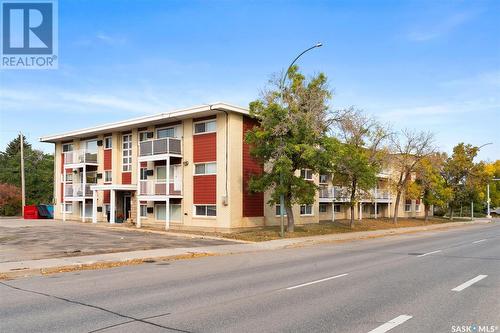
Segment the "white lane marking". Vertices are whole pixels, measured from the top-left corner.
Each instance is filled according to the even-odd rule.
[[[401,315],[397,317],[372,330],[367,333],[382,333],[386,332],[403,323],[412,318],[412,316],[408,315]]]
[[[487,277],[489,275],[478,275],[478,276],[456,287],[450,290],[455,291],[461,291],[475,283]]]
[[[338,278],[348,275],[348,273],[343,274],[322,279],[298,285],[286,288],[288,290],[290,290],[306,286],[322,282]]]
[[[483,239],[479,240],[472,242],[474,244],[486,241],[488,239]]]
[[[434,251],[422,254],[417,256],[418,257],[423,257],[428,255],[438,253],[443,251],[441,250],[438,250]]]

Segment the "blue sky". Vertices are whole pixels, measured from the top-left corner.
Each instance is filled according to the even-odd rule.
[[[500,157],[500,1],[171,1],[81,1],[59,0],[59,70],[0,71],[0,150],[21,129],[35,146],[49,152],[53,150],[52,145],[36,142],[40,136],[158,112],[218,101],[223,101],[244,106],[257,97],[271,75],[284,69],[298,52],[321,40],[325,46],[306,54],[298,63],[307,75],[326,72],[334,93],[332,109],[353,105],[397,128],[411,128],[436,132],[436,144],[445,152],[461,141],[478,145],[491,141],[495,144],[483,148],[479,157],[490,161]]]

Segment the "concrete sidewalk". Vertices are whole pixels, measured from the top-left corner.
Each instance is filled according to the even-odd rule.
[[[68,270],[92,269],[92,265],[100,265],[94,268],[110,267],[131,264],[135,264],[152,260],[161,260],[201,256],[222,255],[280,249],[292,247],[297,247],[330,242],[356,240],[381,237],[393,235],[469,226],[477,224],[492,223],[487,219],[479,219],[471,222],[456,222],[414,227],[379,230],[325,235],[296,238],[288,238],[255,243],[220,245],[185,248],[167,248],[125,252],[121,252],[82,256],[20,261],[0,263],[0,279],[51,273]]]

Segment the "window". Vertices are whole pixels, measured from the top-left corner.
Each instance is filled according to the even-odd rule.
[[[416,199],[415,210],[416,212],[420,212],[420,199]]]
[[[132,169],[132,135],[130,134],[125,134],[127,135],[123,135],[122,150],[122,171],[131,171]]]
[[[328,182],[329,176],[327,175],[321,174],[319,177],[319,183],[322,184],[327,184]]]
[[[405,205],[405,212],[410,212],[411,210],[411,200],[406,200]]]
[[[91,141],[86,141],[85,147],[86,149],[86,153],[89,154],[96,154],[98,149],[97,140],[89,140]]]
[[[104,174],[104,181],[107,182],[112,182],[112,171],[105,171]]]
[[[328,208],[328,204],[324,203],[320,203],[319,206],[319,212],[322,213],[326,213]]]
[[[305,216],[309,215],[313,215],[313,212],[312,205],[308,204],[306,205],[301,205],[300,208],[300,215],[305,215]]]
[[[158,139],[160,138],[175,137],[175,127],[168,127],[170,128],[157,129],[156,134],[156,135]]]
[[[280,212],[280,206],[278,203],[275,207],[275,214],[276,216],[280,216],[281,215]],[[286,209],[284,211],[284,216],[287,216]]]
[[[72,183],[73,179],[73,173],[66,173],[66,182],[68,183]]]
[[[203,163],[195,164],[195,175],[199,175],[216,174],[216,163],[214,162],[210,162],[212,163]]]
[[[63,144],[62,147],[63,152],[66,152],[73,151],[73,144],[71,143],[66,143],[68,144]]]
[[[143,168],[145,167],[141,168],[140,169],[140,180],[147,180],[147,168]]]
[[[336,213],[340,213],[341,212],[341,208],[340,205],[334,205],[334,210]]]
[[[306,169],[302,169],[301,172],[301,178],[305,179],[306,180],[312,180],[313,178],[313,174],[312,170]]]
[[[199,122],[195,123],[194,126],[194,133],[197,134],[213,132],[217,131],[216,130],[216,121],[214,120],[209,120],[211,121]]]
[[[146,131],[142,132],[139,132],[139,142],[143,142],[148,140],[148,132]]]
[[[104,140],[104,149],[111,149],[112,147],[112,137],[105,137]]]
[[[110,212],[110,204],[104,204],[104,209],[105,213],[106,213]]]
[[[140,217],[147,217],[147,205],[142,205],[141,203],[140,208]]]
[[[195,205],[195,216],[216,216],[216,206],[214,205]]]
[[[64,208],[65,208],[65,212],[68,213],[72,213],[73,209],[73,204],[71,203],[67,203],[65,204],[66,205],[62,204],[61,211],[64,212]]]

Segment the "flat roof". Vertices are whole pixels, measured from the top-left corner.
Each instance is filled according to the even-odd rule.
[[[134,127],[138,127],[163,123],[167,121],[174,121],[195,117],[202,117],[212,115],[220,111],[234,112],[246,115],[249,115],[249,110],[245,108],[222,102],[216,102],[218,103],[208,104],[182,109],[146,116],[96,126],[52,135],[45,136],[38,138],[42,142],[56,143],[60,141],[83,138],[95,135],[103,134],[115,131],[122,131],[129,130]]]

